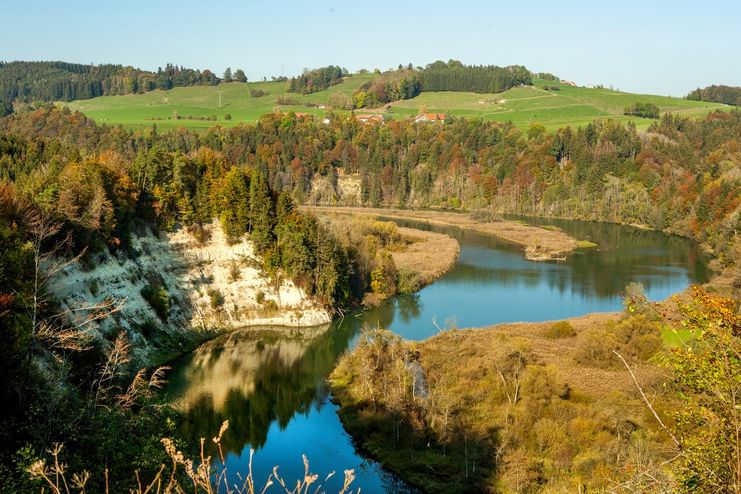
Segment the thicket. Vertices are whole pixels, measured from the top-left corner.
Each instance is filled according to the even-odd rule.
[[[369,81],[364,84],[357,90],[353,94],[352,99],[354,108],[361,108],[365,107],[372,108],[395,101],[413,98],[420,94],[422,88],[420,79],[415,71],[404,69],[385,73],[379,77]]]
[[[635,116],[643,118],[651,118],[655,119],[659,118],[660,114],[660,109],[656,104],[650,103],[635,103],[631,105],[624,108],[624,115]]]

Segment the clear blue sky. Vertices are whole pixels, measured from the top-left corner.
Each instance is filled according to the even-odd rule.
[[[676,1],[652,0],[573,1],[563,0],[498,1],[436,0],[419,1],[279,0],[206,1],[140,0],[108,1],[0,0],[0,60],[61,60],[85,63],[119,63],[153,70],[168,62],[201,69],[208,68],[220,75],[227,66],[243,69],[251,80],[273,75],[299,73],[303,68],[334,64],[353,70],[361,68],[388,68],[403,64],[423,65],[435,60],[455,58],[469,64],[524,65],[534,71],[548,71],[581,84],[600,83],[629,91],[681,95],[696,87],[715,83],[741,86],[741,65],[738,50],[741,46],[741,0]]]

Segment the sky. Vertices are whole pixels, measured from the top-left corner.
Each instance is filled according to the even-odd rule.
[[[504,65],[519,64],[537,72],[550,72],[581,85],[600,84],[631,92],[682,96],[694,88],[714,84],[741,85],[741,65],[738,52],[741,47],[741,0],[674,1],[654,0],[571,1],[567,0],[491,1],[454,0],[440,1],[263,0],[221,1],[126,0],[122,1],[0,0],[0,60],[60,60],[82,63],[115,63],[153,70],[169,62],[222,74],[225,67],[242,68],[250,80],[279,75],[293,76],[306,69],[333,64],[355,71],[361,68],[384,70],[401,64],[425,65],[436,60],[457,59],[467,64]]]

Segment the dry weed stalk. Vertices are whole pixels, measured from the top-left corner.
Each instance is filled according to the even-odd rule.
[[[303,479],[297,479],[293,488],[278,474],[278,466],[274,467],[261,490],[258,491],[254,481],[252,463],[254,450],[250,450],[247,476],[243,480],[241,474],[236,474],[242,484],[229,485],[226,467],[213,466],[211,456],[206,455],[204,449],[205,439],[201,438],[200,445],[200,457],[197,463],[184,456],[182,452],[177,450],[172,439],[164,438],[161,441],[171,461],[170,477],[166,476],[166,467],[163,463],[149,484],[144,485],[138,471],[135,472],[136,487],[128,490],[132,494],[184,494],[192,491],[179,483],[177,469],[182,468],[184,473],[191,481],[193,494],[267,494],[272,486],[278,485],[285,494],[306,494],[323,492],[321,483],[317,484],[319,476],[310,472],[308,459],[303,455],[304,473]],[[67,478],[67,465],[60,462],[61,444],[55,444],[53,449],[49,451],[53,460],[49,466],[44,459],[36,461],[28,470],[31,477],[42,480],[52,494],[85,494],[90,475],[87,471],[72,475],[68,483]],[[228,428],[228,421],[224,421],[217,436],[211,439],[217,446],[221,465],[225,465],[225,456],[221,443],[222,436]],[[344,470],[344,483],[338,494],[352,494],[350,487],[355,478],[354,469]],[[105,478],[105,493],[109,494],[110,488],[106,469]],[[334,476],[336,472],[332,472],[324,478],[324,483]]]
[[[23,220],[28,230],[33,258],[33,285],[28,306],[32,324],[32,335],[41,346],[48,349],[59,359],[57,352],[66,350],[81,351],[89,348],[89,342],[96,323],[121,310],[125,301],[108,298],[98,303],[69,308],[50,315],[44,315],[44,311],[50,304],[51,300],[46,291],[46,285],[58,274],[68,267],[78,262],[85,255],[85,250],[74,256],[69,257],[72,242],[71,231],[57,240],[62,231],[62,223],[54,218],[51,213],[33,208],[27,208]]]

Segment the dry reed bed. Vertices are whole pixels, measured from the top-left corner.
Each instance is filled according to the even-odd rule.
[[[404,250],[392,252],[392,256],[397,267],[400,271],[404,271],[416,274],[419,287],[430,284],[453,267],[459,254],[460,250],[458,242],[448,235],[408,228],[399,228],[399,232],[405,237],[413,239],[412,243],[408,244]]]
[[[447,373],[459,374],[486,365],[493,349],[508,339],[518,339],[526,342],[537,364],[547,365],[557,370],[561,378],[575,391],[590,397],[605,397],[617,391],[628,394],[636,394],[636,387],[623,367],[597,368],[577,364],[572,356],[579,334],[590,329],[604,327],[611,321],[617,321],[622,313],[610,313],[595,313],[566,320],[573,326],[575,333],[573,337],[553,339],[546,337],[546,330],[554,321],[531,323],[508,323],[482,328],[446,331],[421,342],[418,346],[422,356],[422,364],[426,371],[438,374]],[[650,386],[658,380],[658,369],[653,364],[639,364],[636,369],[643,383]]]
[[[437,211],[421,211],[384,208],[306,206],[309,210],[317,212],[328,212],[365,215],[376,217],[381,216],[392,219],[396,219],[420,221],[435,225],[456,227],[487,235],[491,235],[503,240],[523,247],[525,251],[525,258],[534,261],[544,261],[562,259],[569,253],[577,248],[577,240],[562,231],[546,229],[508,220],[499,220],[488,222],[477,220],[469,214]]]

